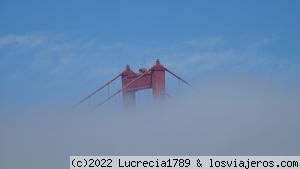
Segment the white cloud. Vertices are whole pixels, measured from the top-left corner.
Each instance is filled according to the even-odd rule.
[[[23,35],[10,34],[0,37],[0,48],[3,47],[10,45],[24,45],[33,47],[38,45],[44,42],[45,38],[43,36],[39,35]]]
[[[10,61],[12,66],[20,58],[26,58],[22,64],[25,68],[22,70],[14,69],[14,73],[13,77],[23,77],[29,74],[33,76],[36,72],[40,72],[45,76],[54,76],[62,78],[66,77],[88,81],[94,81],[98,79],[106,79],[112,75],[121,72],[126,64],[130,64],[134,70],[143,67],[148,67],[152,66],[157,58],[161,59],[161,63],[184,77],[189,76],[193,78],[199,75],[207,72],[220,71],[253,71],[263,69],[269,69],[270,72],[278,70],[287,69],[291,71],[295,71],[295,63],[279,61],[274,60],[272,57],[260,53],[260,50],[272,43],[272,39],[268,38],[261,38],[251,42],[245,42],[237,47],[232,44],[228,45],[228,41],[222,37],[216,37],[198,38],[186,40],[180,40],[167,44],[150,45],[134,44],[126,42],[119,42],[109,43],[95,39],[82,40],[79,36],[74,36],[66,34],[55,34],[37,33],[35,34],[23,34],[25,35],[10,34],[0,37],[0,50],[7,50],[4,55],[9,55],[9,60],[1,60],[3,65]],[[10,75],[10,70],[6,70],[5,74]]]

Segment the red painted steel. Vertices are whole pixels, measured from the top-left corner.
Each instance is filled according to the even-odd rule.
[[[121,76],[122,78],[122,90],[123,88],[122,93],[124,106],[125,104],[127,107],[132,106],[135,104],[135,91],[130,91],[124,87],[128,86],[128,83],[129,85],[131,81],[127,78],[130,77],[137,76],[137,74],[130,69],[129,65],[127,65],[125,70],[123,71]]]
[[[102,102],[98,104],[97,104],[96,108],[97,107],[102,105],[115,96],[119,93],[123,91],[124,91],[138,80],[144,76],[144,74],[148,73],[149,72],[144,72],[146,73],[143,73],[137,77],[137,78],[130,82],[125,86],[121,88],[121,89],[114,93],[110,96],[107,98]]]
[[[155,65],[151,68],[152,78],[152,89],[153,97],[155,101],[160,101],[164,99],[165,95],[165,67],[160,64],[159,60],[157,60]]]
[[[155,65],[149,70],[145,69],[146,68],[140,69],[140,73],[136,73],[132,71],[128,65],[126,67],[122,74],[122,79],[123,97],[123,101],[125,106],[131,106],[135,104],[135,93],[136,91],[145,89],[152,88],[152,91],[154,100],[158,101],[159,100],[163,100],[163,99],[165,95],[165,67],[160,64],[159,60],[157,60]],[[129,86],[127,86],[127,85],[133,81],[136,81]],[[136,78],[143,74],[144,75],[140,78],[138,79]],[[127,87],[125,88],[126,85]]]
[[[127,65],[124,71],[111,80],[81,100],[76,106],[84,102],[89,99],[104,88],[114,81],[119,77],[121,77],[122,83],[122,88],[107,98],[96,106],[97,107],[103,104],[122,91],[123,97],[123,102],[126,107],[130,107],[135,105],[136,98],[135,93],[140,90],[148,89],[152,89],[152,92],[154,101],[162,101],[167,95],[165,90],[166,86],[165,73],[166,71],[181,81],[190,86],[190,84],[166,68],[162,65],[161,65],[159,60],[156,60],[156,64],[149,69],[143,68],[139,69],[139,73],[136,73],[130,69],[129,65]]]

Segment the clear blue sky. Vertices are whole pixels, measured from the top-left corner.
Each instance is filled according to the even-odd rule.
[[[160,58],[164,64],[174,71],[191,81],[196,81],[206,76],[225,73],[242,72],[253,75],[263,75],[267,77],[278,77],[291,80],[294,82],[299,81],[300,69],[300,21],[300,1],[294,0],[261,0],[237,1],[233,0],[223,1],[194,1],[160,0],[148,1],[135,0],[125,1],[84,0],[65,1],[61,0],[27,1],[0,0],[0,116],[22,109],[44,104],[50,101],[61,99],[69,103],[77,100],[122,70],[126,64],[130,63],[135,70],[143,65],[151,66],[156,58]]]

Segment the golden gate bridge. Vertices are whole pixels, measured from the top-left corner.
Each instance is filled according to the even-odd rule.
[[[95,106],[98,107],[104,104],[117,95],[121,93],[123,98],[123,103],[125,107],[130,107],[135,106],[136,102],[136,92],[142,90],[148,89],[152,89],[152,94],[154,102],[160,102],[165,99],[166,96],[170,96],[166,92],[166,80],[165,76],[166,72],[170,74],[181,82],[189,86],[192,85],[182,78],[171,71],[163,65],[162,65],[158,59],[157,59],[155,64],[149,69],[145,68],[141,68],[138,73],[134,72],[128,64],[125,69],[115,77],[114,77],[103,85],[86,96],[73,106],[76,107],[90,99],[107,87],[113,82],[119,78],[121,78],[122,85],[121,89],[118,90],[112,94],[107,97]]]

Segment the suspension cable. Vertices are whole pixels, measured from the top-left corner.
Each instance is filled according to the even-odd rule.
[[[165,70],[178,79],[187,85],[191,87],[193,86],[186,81],[180,77],[178,76],[174,73],[169,70],[170,69],[165,68]]]
[[[114,81],[122,75],[121,73],[119,74],[111,80],[106,83],[90,94],[85,97],[72,107],[76,107],[80,104],[84,102],[88,99],[95,95],[96,93],[100,91]]]

